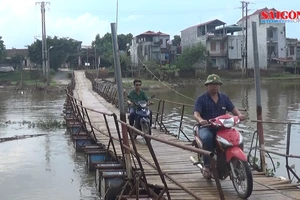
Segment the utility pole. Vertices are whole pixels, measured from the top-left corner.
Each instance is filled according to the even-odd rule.
[[[118,19],[119,5],[118,0],[116,2],[116,24],[115,22],[116,26],[115,24],[116,28],[116,34],[118,38]],[[119,53],[119,46],[117,42],[117,49],[118,55]],[[116,73],[115,71],[114,82],[115,84],[116,82]],[[118,56],[119,58],[119,54]]]
[[[241,48],[242,52],[241,50],[242,56],[242,72],[244,75],[245,71],[245,32],[244,34],[245,30],[244,32],[245,26],[245,2],[243,1],[241,1],[242,5],[241,9],[242,7],[242,43]]]
[[[116,5],[116,33],[117,35],[118,27],[118,8],[119,10],[118,0],[117,0]]]
[[[124,97],[123,87],[121,69],[119,56],[118,51],[118,44],[116,28],[116,23],[111,23],[111,27],[112,39],[114,58],[115,72],[115,76],[117,85],[118,93],[118,100],[120,112],[120,120],[126,123],[126,115],[124,103],[125,102]],[[130,151],[126,148],[124,152],[126,171],[128,179],[132,179],[131,168],[131,162]],[[129,142],[126,125],[122,124],[122,130],[123,144],[129,147]]]
[[[266,172],[265,152],[264,137],[262,119],[262,112],[261,93],[260,75],[259,60],[258,47],[257,30],[257,26],[256,22],[252,22],[252,28],[253,46],[254,66],[254,73],[256,94],[257,114],[257,121],[258,119],[257,125],[257,129],[259,137],[259,145],[262,150],[260,152],[261,162],[261,166],[263,170],[263,172]]]
[[[46,2],[42,1],[44,2],[38,2],[35,4],[39,4],[41,7],[41,12],[42,30],[42,57],[43,75],[47,77],[48,77],[47,60],[48,55],[47,54],[47,50],[46,33],[45,15],[45,6],[48,4],[50,4],[50,2]]]
[[[245,43],[245,73],[247,77],[248,75],[248,51],[247,53],[248,49],[248,6],[249,2],[245,2],[245,7],[246,17],[245,22],[246,22],[245,26],[246,28]]]
[[[95,55],[94,62],[94,69],[97,69],[97,64],[96,51],[96,46],[94,46],[94,57]]]

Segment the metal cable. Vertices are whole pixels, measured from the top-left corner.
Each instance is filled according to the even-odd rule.
[[[148,72],[156,79],[162,84],[168,88],[169,89],[183,97],[184,97],[190,100],[195,101],[195,99],[192,99],[192,98],[185,95],[181,93],[176,90],[175,90],[165,83],[158,78],[145,64],[140,58],[138,58]]]

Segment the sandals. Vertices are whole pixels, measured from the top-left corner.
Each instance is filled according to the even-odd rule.
[[[211,179],[211,173],[209,168],[204,168],[203,171],[203,177],[206,179]]]

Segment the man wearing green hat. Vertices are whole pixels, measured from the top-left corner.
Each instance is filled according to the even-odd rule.
[[[232,113],[234,115],[239,116],[241,120],[244,120],[245,118],[225,94],[219,92],[221,84],[223,84],[219,76],[215,74],[212,74],[207,77],[205,84],[207,88],[207,92],[199,96],[196,101],[194,107],[194,117],[200,125],[207,125],[209,119],[212,119],[222,115],[226,114],[227,111]],[[213,151],[214,142],[213,137],[214,129],[209,127],[203,127],[199,129],[199,135],[203,143],[203,149],[209,151]],[[211,177],[210,170],[210,166],[209,157],[204,157],[203,161],[205,166],[203,176],[208,179]]]

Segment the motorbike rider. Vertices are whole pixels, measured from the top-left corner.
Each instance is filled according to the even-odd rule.
[[[199,136],[202,141],[203,145],[203,149],[209,151],[213,151],[214,147],[214,134],[216,130],[208,126],[203,126],[209,124],[208,120],[218,117],[218,116],[226,114],[226,111],[231,112],[234,116],[239,116],[240,120],[244,120],[246,118],[240,112],[233,104],[230,100],[227,95],[219,92],[220,86],[223,84],[219,76],[215,74],[210,74],[207,78],[205,85],[207,87],[207,91],[198,97],[195,103],[194,108],[194,117],[198,123],[202,126],[199,130]],[[211,177],[210,168],[210,158],[204,155],[203,160],[204,164],[203,175],[206,179]]]
[[[147,101],[149,106],[150,102],[149,99],[145,92],[142,89],[141,91],[142,81],[138,79],[134,79],[133,84],[135,89],[130,92],[127,97],[128,99],[127,103],[130,105],[129,112],[129,123],[132,127],[133,126],[136,115],[136,112],[137,106],[133,103],[137,103],[139,101]],[[152,111],[150,110],[149,109],[150,113],[150,126],[152,126]]]

